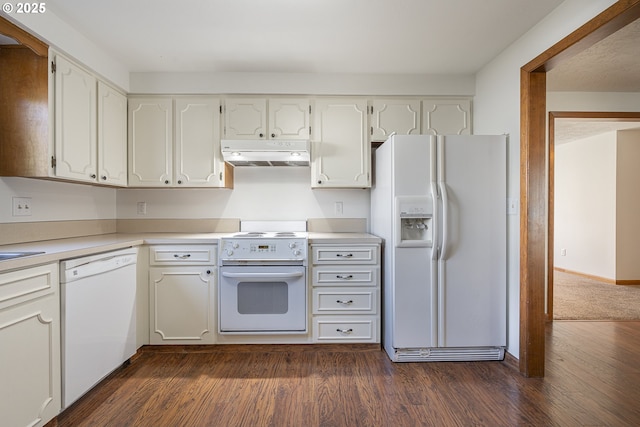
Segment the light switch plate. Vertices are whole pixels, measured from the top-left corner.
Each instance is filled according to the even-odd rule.
[[[518,215],[519,213],[519,199],[517,198],[507,198],[507,214],[510,215]]]
[[[30,197],[12,197],[12,216],[32,216],[32,206]]]

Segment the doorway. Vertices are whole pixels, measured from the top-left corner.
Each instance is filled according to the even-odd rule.
[[[556,148],[559,143],[564,143],[563,139],[571,137],[579,139],[611,131],[640,127],[640,112],[592,112],[550,111],[549,116],[549,132],[548,136],[549,144],[549,183],[548,248],[547,306],[546,304],[547,321],[552,321],[556,318],[554,308],[554,300],[557,301],[554,285],[558,275],[566,277],[571,281],[582,280],[586,283],[594,285],[594,289],[598,289],[598,275],[582,278],[556,269],[556,256],[566,256],[566,252],[558,254],[555,243],[557,235],[561,230],[557,228],[556,217],[556,199],[558,195],[556,191]],[[578,310],[572,320],[578,320],[582,310]],[[583,217],[577,218],[578,222],[582,222]],[[568,268],[570,273],[577,270]],[[607,310],[601,309],[600,315]],[[615,307],[615,301],[612,301],[613,307]]]
[[[520,351],[519,368],[521,373],[528,377],[543,377],[545,361],[546,285],[548,260],[547,224],[549,224],[547,208],[550,196],[547,192],[547,176],[549,169],[547,162],[546,72],[565,60],[612,34],[640,17],[640,0],[620,0],[521,68],[521,96],[520,115],[521,119],[520,158],[521,179],[520,184],[521,209],[520,222]]]

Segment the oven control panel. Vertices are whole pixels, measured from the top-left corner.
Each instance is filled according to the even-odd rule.
[[[225,261],[262,261],[266,262],[283,261],[305,261],[307,257],[307,240],[303,238],[287,239],[253,239],[231,238],[224,238],[220,240],[219,257],[222,263]]]

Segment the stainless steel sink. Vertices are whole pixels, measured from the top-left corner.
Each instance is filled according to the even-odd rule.
[[[39,251],[32,251],[30,252],[0,252],[0,261],[13,259],[16,258],[34,255],[42,254],[45,252]]]

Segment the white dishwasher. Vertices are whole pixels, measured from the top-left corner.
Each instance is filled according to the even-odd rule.
[[[137,248],[128,248],[85,257],[66,260],[60,263],[62,348],[63,409],[70,405],[115,369],[128,360],[136,351],[136,276]]]

